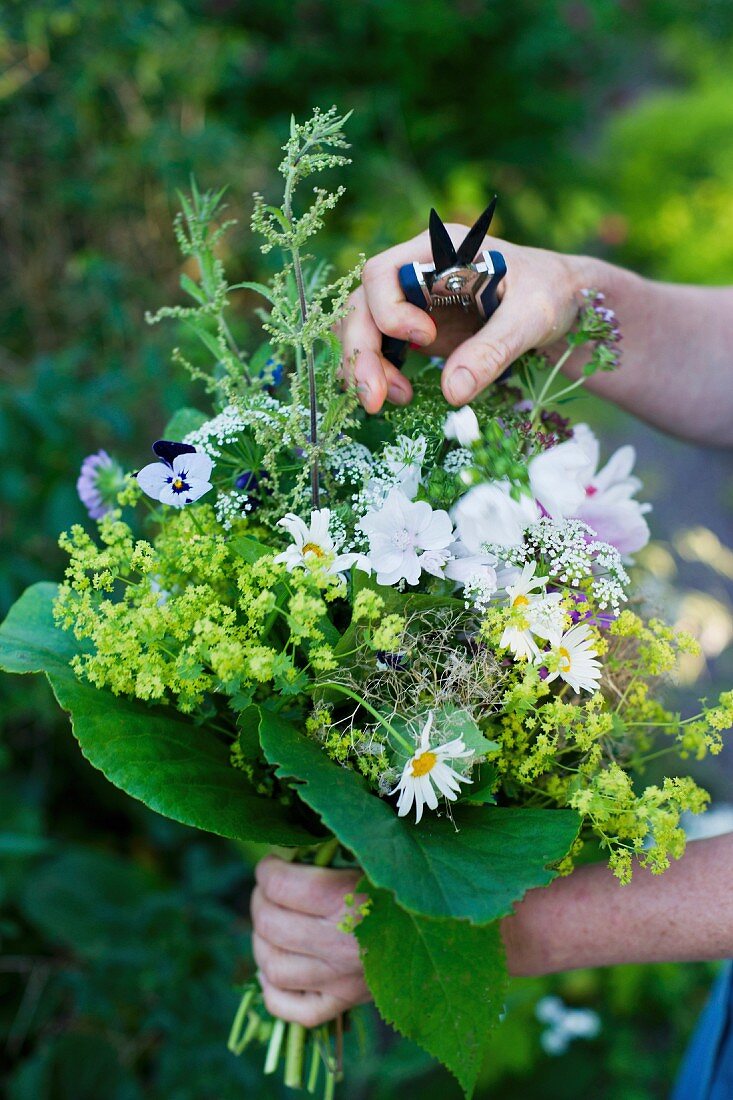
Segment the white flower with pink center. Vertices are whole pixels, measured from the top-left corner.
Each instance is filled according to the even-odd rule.
[[[634,447],[626,445],[617,450],[602,469],[598,470],[600,454],[599,442],[587,424],[575,426],[573,437],[585,451],[587,462],[584,478],[584,498],[573,515],[590,526],[599,539],[615,547],[624,556],[635,553],[646,545],[650,537],[649,527],[644,517],[651,509],[651,505],[641,503],[633,498],[643,484],[632,472],[636,457]]]

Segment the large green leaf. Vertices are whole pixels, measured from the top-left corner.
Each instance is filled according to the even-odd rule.
[[[230,766],[228,747],[206,728],[198,727],[171,708],[153,708],[140,701],[102,691],[77,679],[68,663],[76,650],[72,634],[59,630],[53,622],[52,609],[57,587],[43,582],[25,591],[0,628],[0,669],[15,673],[45,672],[60,706],[70,713],[74,733],[86,758],[117,786],[161,814],[188,825],[230,838],[290,845],[313,842],[311,834],[288,817],[282,805],[258,795],[243,773]]]
[[[431,919],[410,913],[397,904],[390,892],[368,888],[372,904],[369,913],[357,926],[356,935],[362,949],[365,976],[381,1016],[404,1035],[411,1038],[450,1069],[468,1096],[472,1094],[490,1036],[502,1010],[507,978],[498,922],[477,927],[464,921]]]
[[[193,407],[184,407],[177,410],[168,421],[164,429],[163,435],[165,439],[182,440],[184,436],[199,429],[209,418],[206,414]]]
[[[547,866],[565,856],[577,834],[580,821],[575,811],[501,808],[492,806],[456,806],[453,820],[428,814],[418,826],[411,818],[398,818],[394,805],[373,794],[359,775],[332,762],[317,744],[299,732],[278,714],[262,711],[259,735],[266,758],[278,767],[278,776],[300,780],[299,795],[353,854],[375,886],[393,891],[400,904],[410,911],[428,916],[462,918],[477,923],[487,923],[509,913],[513,904],[529,889],[548,884],[555,875]]]

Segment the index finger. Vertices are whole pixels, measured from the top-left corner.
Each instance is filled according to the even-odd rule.
[[[272,856],[264,859],[257,865],[255,874],[258,884],[269,901],[285,909],[320,917],[340,919],[345,909],[344,898],[353,891],[361,876],[359,872],[289,863]]]
[[[400,267],[411,262],[430,262],[432,255],[428,234],[423,233],[411,240],[395,246],[368,260],[362,274],[362,280],[370,312],[381,333],[411,342],[420,346],[426,346],[434,341],[437,334],[436,326],[431,317],[419,307],[407,302],[398,277]]]

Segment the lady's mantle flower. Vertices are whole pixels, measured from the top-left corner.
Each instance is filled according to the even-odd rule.
[[[470,406],[466,405],[460,409],[447,414],[443,429],[446,440],[456,440],[461,447],[468,448],[480,439],[481,435],[478,420]]]
[[[161,461],[147,465],[136,474],[138,482],[145,493],[161,503],[180,508],[197,500],[212,488],[210,477],[213,466],[212,458],[189,444],[160,440],[153,444],[153,450]]]
[[[416,824],[420,822],[425,804],[432,810],[437,809],[438,801],[434,786],[448,800],[455,801],[462,783],[469,783],[473,781],[457,772],[445,761],[469,757],[474,751],[466,748],[462,738],[456,738],[445,744],[437,746],[430,746],[430,734],[433,723],[433,714],[431,710],[420,737],[419,748],[405,765],[399,782],[391,793],[399,792],[397,807],[399,816],[407,816],[415,803],[416,813]]]
[[[470,490],[458,501],[453,511],[458,537],[469,552],[473,554],[483,553],[488,544],[504,547],[517,547],[523,545],[525,529],[540,519],[540,512],[534,500],[524,494],[516,501],[511,495],[509,482],[495,481],[478,485]]]
[[[275,558],[273,562],[285,564],[289,573],[299,567],[308,567],[322,563],[328,573],[338,574],[350,569],[352,565],[369,572],[369,566],[364,555],[355,553],[339,554],[329,529],[331,517],[330,509],[311,511],[310,527],[295,514],[289,513],[279,520],[277,525],[286,530],[293,540],[293,544]]]
[[[550,683],[560,676],[577,694],[584,690],[592,693],[596,691],[602,674],[602,670],[595,651],[592,646],[592,637],[590,628],[586,624],[582,623],[572,627],[562,635],[557,643],[553,643],[550,653],[545,652],[539,658],[549,670],[545,680]]]
[[[125,476],[122,467],[102,449],[96,453],[88,456],[83,461],[77,483],[77,492],[91,519],[100,519],[115,506],[117,494],[125,487]]]
[[[565,615],[561,605],[562,595],[558,593],[545,593],[548,578],[535,576],[536,562],[524,564],[521,574],[505,589],[509,598],[512,619],[505,629],[500,640],[500,645],[507,648],[519,659],[534,660],[539,656],[539,648],[534,637],[548,640],[553,644],[559,644],[565,623]]]
[[[449,548],[453,540],[453,528],[448,512],[432,509],[426,501],[411,502],[400,488],[393,488],[380,508],[368,512],[357,525],[369,538],[370,548],[368,558],[372,568],[377,572],[377,584],[393,585],[404,579],[411,585],[418,584],[422,570],[438,576],[443,576],[443,568],[451,556]]]

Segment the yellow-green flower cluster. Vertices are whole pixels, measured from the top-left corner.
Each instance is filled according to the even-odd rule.
[[[305,571],[289,574],[266,551],[251,561],[237,553],[237,543],[224,535],[210,506],[198,506],[195,519],[188,510],[168,514],[155,541],[138,540],[116,512],[101,521],[99,546],[78,526],[62,537],[61,544],[71,558],[56,606],[56,620],[89,647],[73,660],[76,672],[98,687],[150,701],[173,704],[184,713],[196,712],[213,696],[227,696],[235,710],[247,705],[258,694],[275,691],[294,696],[307,687],[310,667],[320,672],[333,667],[335,660],[324,629],[327,606],[341,582],[335,577]]]
[[[491,759],[505,793],[523,805],[573,807],[583,818],[580,843],[592,837],[608,852],[610,865],[623,883],[629,880],[634,858],[657,874],[684,851],[684,833],[679,822],[683,812],[701,813],[709,798],[690,778],[670,778],[636,789],[631,775],[642,775],[648,760],[666,754],[699,758],[721,750],[721,733],[733,726],[733,692],[724,692],[715,706],[704,706],[699,714],[687,719],[665,708],[653,692],[659,677],[671,673],[680,653],[696,652],[696,640],[655,618],[647,622],[626,609],[611,626],[605,641],[603,689],[586,699],[549,688],[533,665],[516,665],[501,698],[499,712],[491,724],[490,735],[498,741],[502,750]],[[495,644],[505,618],[492,610],[483,621],[482,635]],[[572,868],[572,852],[565,861],[564,872]],[[668,747],[655,748],[661,735]]]

